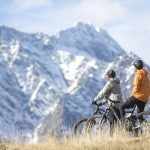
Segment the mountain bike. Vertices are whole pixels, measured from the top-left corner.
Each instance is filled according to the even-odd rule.
[[[138,136],[149,136],[150,134],[150,122],[147,120],[146,119],[142,120],[141,121],[141,116],[145,116],[146,118],[146,116],[150,117],[150,112],[148,111],[143,111],[143,112],[135,114],[133,114],[129,116],[126,118],[125,119],[125,125],[124,125],[127,132],[128,132],[132,133],[130,134],[137,137]]]
[[[90,135],[95,135],[99,134],[99,132],[104,135],[109,135],[111,131],[111,126],[110,122],[108,118],[109,112],[112,111],[117,121],[118,119],[119,121],[119,117],[118,114],[114,111],[112,107],[113,105],[118,103],[118,104],[121,102],[117,101],[113,101],[106,97],[104,98],[108,101],[109,101],[110,104],[109,104],[108,108],[106,108],[102,115],[98,115],[98,114],[91,116],[87,121],[85,127],[85,132]]]
[[[107,98],[111,103],[109,107],[107,108],[103,114],[104,115],[94,115],[92,116],[87,120],[85,129],[86,133],[90,134],[91,135],[95,135],[99,134],[107,136],[107,135],[111,135],[112,131],[111,125],[108,116],[109,112],[112,111],[114,115],[116,120],[116,124],[118,124],[121,128],[122,126],[121,120],[120,118],[116,112],[114,110],[112,106],[114,102],[114,101],[111,100]],[[124,111],[130,115],[127,117],[125,117],[124,125],[127,132],[131,133],[131,135],[135,136],[144,135],[148,134],[150,131],[150,125],[148,121],[141,122],[140,119],[141,116],[150,116],[150,112],[146,111],[140,113],[134,114],[136,106],[137,105],[135,105],[132,110]]]
[[[84,130],[86,123],[89,118],[91,118],[91,116],[93,116],[97,115],[102,116],[104,114],[105,110],[102,108],[100,108],[108,102],[106,101],[102,102],[93,104],[97,106],[97,107],[95,111],[90,117],[84,118],[78,121],[75,125],[73,129],[73,135],[76,136],[82,136],[84,134]]]

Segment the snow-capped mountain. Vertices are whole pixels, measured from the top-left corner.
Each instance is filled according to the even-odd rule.
[[[0,112],[0,137],[17,138],[24,140],[36,140],[38,136],[42,136],[52,131],[61,132],[61,128],[71,128],[76,121],[76,120],[88,115],[93,110],[89,101],[94,98],[105,83],[104,77],[105,73],[108,68],[114,68],[117,72],[118,76],[121,80],[122,89],[124,98],[129,96],[132,84],[133,72],[130,72],[129,67],[131,63],[137,56],[133,54],[128,54],[121,48],[117,42],[113,40],[105,30],[96,28],[92,25],[80,22],[69,29],[62,31],[57,35],[53,36],[49,36],[42,33],[28,34],[4,26],[0,27],[0,67],[1,71],[0,78],[1,99]],[[150,70],[148,66],[146,67]]]

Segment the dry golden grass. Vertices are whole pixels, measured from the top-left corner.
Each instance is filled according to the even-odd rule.
[[[8,149],[9,150],[149,150],[150,148],[150,137],[149,135],[143,136],[136,138],[127,137],[125,132],[116,130],[116,131],[113,137],[107,136],[101,136],[99,135],[91,137],[86,135],[86,136],[81,137],[77,138],[73,137],[69,138],[58,139],[54,137],[50,137],[48,138],[43,142],[36,144],[22,144],[17,142],[13,144],[2,144],[6,146],[6,150]],[[0,150],[5,150],[2,148],[0,148]]]
[[[101,150],[105,149],[110,150],[126,150],[124,149],[131,150],[149,150],[150,148],[150,140],[146,138],[147,139],[119,139],[107,138],[101,139],[103,138],[94,137],[96,138],[88,139],[90,138],[76,139],[66,139],[62,140],[50,139],[48,142],[39,144],[21,144],[17,143],[9,145],[6,145],[7,149],[12,150]]]

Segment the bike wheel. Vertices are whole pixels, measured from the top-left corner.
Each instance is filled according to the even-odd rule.
[[[106,135],[104,136],[108,136],[110,133],[110,124],[108,119],[106,119],[108,118],[104,116],[104,117],[101,115],[95,115],[88,119],[85,130],[87,134],[88,133],[90,136],[94,136],[99,134],[103,136]]]
[[[146,137],[150,137],[150,122],[143,122],[141,125],[141,129],[142,133],[141,131],[142,135],[142,136]]]
[[[84,130],[86,123],[88,119],[89,118],[85,118],[81,120],[76,123],[73,129],[73,135],[76,136],[82,136],[84,134]]]
[[[150,136],[150,123],[145,119],[144,118],[148,118],[146,119],[150,118],[150,112],[146,111],[143,111],[143,112],[137,114],[136,117],[137,118],[136,123],[137,124],[134,128],[133,126],[133,135],[137,136],[141,136],[148,137]],[[144,117],[141,121],[141,118],[139,117],[143,116]]]
[[[128,136],[132,137],[136,137],[143,136],[147,133],[148,130],[147,129],[148,126],[147,125],[146,119],[142,124],[139,119],[135,118],[127,118],[125,124],[126,131]]]

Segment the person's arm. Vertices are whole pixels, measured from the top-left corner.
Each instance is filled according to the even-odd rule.
[[[110,81],[108,81],[104,87],[95,98],[94,101],[95,101],[99,100],[108,95],[108,94],[112,88],[112,85]]]
[[[136,74],[134,80],[134,86],[132,91],[132,95],[134,95],[134,93],[138,93],[141,87],[141,75],[140,74]]]

